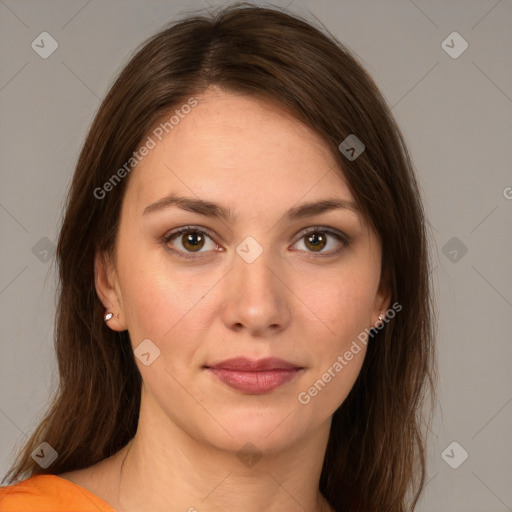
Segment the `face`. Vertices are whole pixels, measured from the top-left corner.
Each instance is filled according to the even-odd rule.
[[[235,451],[250,441],[262,451],[284,449],[325,427],[354,384],[365,356],[365,346],[357,337],[387,309],[388,300],[380,290],[381,246],[376,234],[364,224],[347,185],[322,139],[304,125],[270,104],[251,97],[210,89],[197,98],[198,104],[172,128],[131,172],[123,202],[114,260],[96,259],[97,291],[106,308],[119,314],[107,324],[114,330],[128,330],[137,357],[136,361],[143,380],[143,415],[158,414],[204,444]],[[213,371],[214,365],[233,358],[261,359],[278,358],[293,366],[272,362],[256,371],[227,362]],[[332,200],[339,206],[328,208],[302,206]]]

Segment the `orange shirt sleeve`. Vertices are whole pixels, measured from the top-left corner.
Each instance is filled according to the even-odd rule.
[[[116,512],[116,510],[86,489],[55,475],[36,475],[10,486],[0,487],[0,512]]]

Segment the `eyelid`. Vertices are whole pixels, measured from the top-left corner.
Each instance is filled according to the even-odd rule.
[[[336,236],[344,242],[348,244],[350,239],[346,234],[336,229],[325,226],[318,225],[314,225],[304,229],[298,233],[298,237],[297,241],[307,235],[311,233],[315,233],[319,232],[326,233]]]
[[[165,234],[163,238],[169,240],[174,237],[180,234],[188,232],[193,232],[195,231],[203,233],[207,235],[214,240],[214,235],[212,231],[205,227],[192,225],[186,225],[176,229],[169,232]]]

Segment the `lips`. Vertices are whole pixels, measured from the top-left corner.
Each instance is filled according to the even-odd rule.
[[[272,357],[258,360],[252,360],[245,358],[236,358],[230,359],[211,365],[205,367],[212,375],[228,386],[248,394],[260,394],[267,393],[281,386],[295,378],[304,368],[290,362],[277,358]]]
[[[258,360],[251,360],[247,358],[239,357],[241,358],[232,358],[206,367],[211,368],[221,368],[229,370],[250,371],[286,370],[294,369],[298,369],[302,368],[299,366],[279,358],[271,357]]]

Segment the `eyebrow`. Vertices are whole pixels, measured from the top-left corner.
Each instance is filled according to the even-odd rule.
[[[234,217],[234,212],[229,208],[213,202],[197,198],[178,196],[172,193],[167,196],[147,206],[144,210],[142,215],[147,215],[151,213],[162,211],[174,206],[183,210],[206,216],[220,218],[226,221],[231,221]],[[338,209],[347,209],[357,214],[361,211],[353,201],[339,198],[328,198],[322,200],[301,204],[292,208],[286,212],[285,217],[288,220],[295,220],[324,213],[330,211]]]

